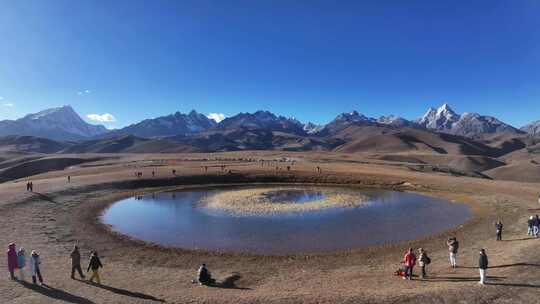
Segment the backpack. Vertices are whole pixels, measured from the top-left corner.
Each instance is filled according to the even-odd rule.
[[[427,256],[426,255],[424,263],[427,265],[429,265],[431,263],[431,259]]]

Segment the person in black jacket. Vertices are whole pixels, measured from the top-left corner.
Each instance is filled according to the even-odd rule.
[[[488,266],[488,258],[484,248],[480,250],[479,263],[479,267],[480,279],[479,284],[480,284],[484,285],[486,280],[486,274]]]
[[[502,235],[503,225],[501,221],[500,220],[495,223],[496,231],[496,239],[497,241],[501,241],[502,239]]]
[[[540,226],[540,219],[538,215],[535,215],[534,219],[533,217],[533,235],[536,237],[538,237]]]
[[[214,280],[212,279],[211,274],[208,270],[206,266],[206,264],[202,264],[198,270],[197,277],[197,279],[200,285],[209,285],[213,284]]]
[[[102,268],[103,266],[98,256],[98,252],[94,251],[91,256],[87,271],[88,273],[91,269],[92,270],[92,274],[89,279],[90,282],[93,282],[94,277],[99,285],[101,282],[99,272],[99,268]]]
[[[533,216],[530,216],[527,222],[528,228],[527,235],[532,236],[533,234]]]

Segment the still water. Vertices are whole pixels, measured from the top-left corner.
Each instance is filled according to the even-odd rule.
[[[124,199],[113,204],[102,216],[102,221],[112,226],[113,230],[139,239],[163,245],[191,249],[199,249],[225,251],[239,251],[270,254],[309,253],[353,249],[405,240],[410,240],[438,233],[461,224],[472,216],[468,206],[435,198],[411,193],[380,190],[358,190],[360,194],[370,197],[367,202],[359,206],[344,208],[328,208],[309,212],[263,215],[239,215],[200,207],[199,201],[204,197],[225,191],[232,191],[247,187],[223,187],[159,193]],[[272,197],[272,201],[285,201],[299,204],[324,198],[324,191],[317,191],[313,186],[304,190],[296,190],[289,193],[278,192]]]

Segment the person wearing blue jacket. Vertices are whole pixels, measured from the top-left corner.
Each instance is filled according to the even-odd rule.
[[[17,263],[19,274],[19,276],[20,280],[24,281],[24,269],[26,265],[26,262],[25,249],[21,247],[18,252],[17,255]]]

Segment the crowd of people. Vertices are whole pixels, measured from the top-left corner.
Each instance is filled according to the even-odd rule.
[[[34,284],[44,285],[43,276],[41,270],[42,261],[37,251],[32,250],[30,256],[27,260],[25,249],[21,247],[17,252],[15,243],[11,243],[8,247],[7,256],[8,264],[8,271],[12,280],[25,280],[25,269],[28,264],[28,270]],[[421,269],[420,276],[421,280],[427,277],[427,269],[431,262],[428,252],[423,248],[417,248],[418,257],[413,248],[409,248],[405,253],[402,263],[404,266],[395,272],[405,280],[412,280],[414,268],[417,262]],[[87,273],[92,271],[89,281],[93,283],[95,279],[96,283],[101,285],[101,279],[99,271],[103,266],[99,257],[97,251],[93,251],[90,256],[87,269]],[[70,254],[71,264],[71,278],[74,279],[77,272],[82,280],[86,278],[82,270],[81,263],[81,255],[78,246],[74,246]],[[458,268],[457,259],[459,248],[459,242],[456,237],[450,237],[446,242],[449,253],[449,262],[451,268]],[[488,257],[485,249],[479,249],[478,267],[480,277],[479,284],[486,284],[488,264]],[[204,285],[210,285],[215,284],[215,279],[213,279],[210,272],[205,264],[202,264],[197,271],[197,278],[192,282]],[[531,236],[538,237],[540,232],[540,217],[537,215],[530,216],[527,222],[527,235]],[[495,224],[496,241],[501,241],[504,225],[499,219]],[[33,193],[33,183],[29,180],[26,185],[26,190]],[[142,172],[135,172],[135,176],[139,178],[142,177]],[[316,169],[318,173],[322,172],[321,168],[317,166]],[[225,170],[226,166],[220,165],[221,171]],[[71,176],[67,176],[68,183],[71,182]],[[208,172],[208,166],[204,166],[204,171]],[[176,175],[176,170],[172,168],[172,174]],[[152,171],[152,176],[155,176],[155,171]],[[290,166],[287,166],[287,170],[290,171]]]
[[[7,259],[8,271],[12,280],[18,280],[25,281],[25,269],[28,264],[28,271],[34,284],[44,285],[43,275],[41,269],[42,262],[40,256],[37,251],[32,250],[29,258],[26,257],[26,250],[21,247],[17,252],[15,243],[8,244]],[[70,254],[71,264],[71,278],[74,279],[77,271],[81,279],[85,279],[81,265],[81,255],[78,246],[74,246],[74,248]],[[92,251],[87,270],[87,272],[93,271],[89,280],[91,283],[95,279],[99,285],[101,282],[99,273],[99,269],[103,267],[96,251]]]
[[[418,257],[415,253],[413,248],[409,248],[406,252],[402,261],[403,267],[395,273],[400,276],[405,280],[412,280],[414,268],[418,261],[418,264],[421,268],[420,278],[423,279],[427,277],[427,266],[431,263],[431,259],[428,255],[426,250],[422,248],[418,248]],[[459,243],[456,237],[449,237],[446,243],[449,253],[450,268],[458,268],[457,262],[457,258],[459,247]],[[479,253],[478,266],[480,277],[479,284],[485,285],[486,280],[486,273],[488,266],[488,258],[485,249],[480,249]],[[499,234],[497,234],[497,238],[499,241]]]

